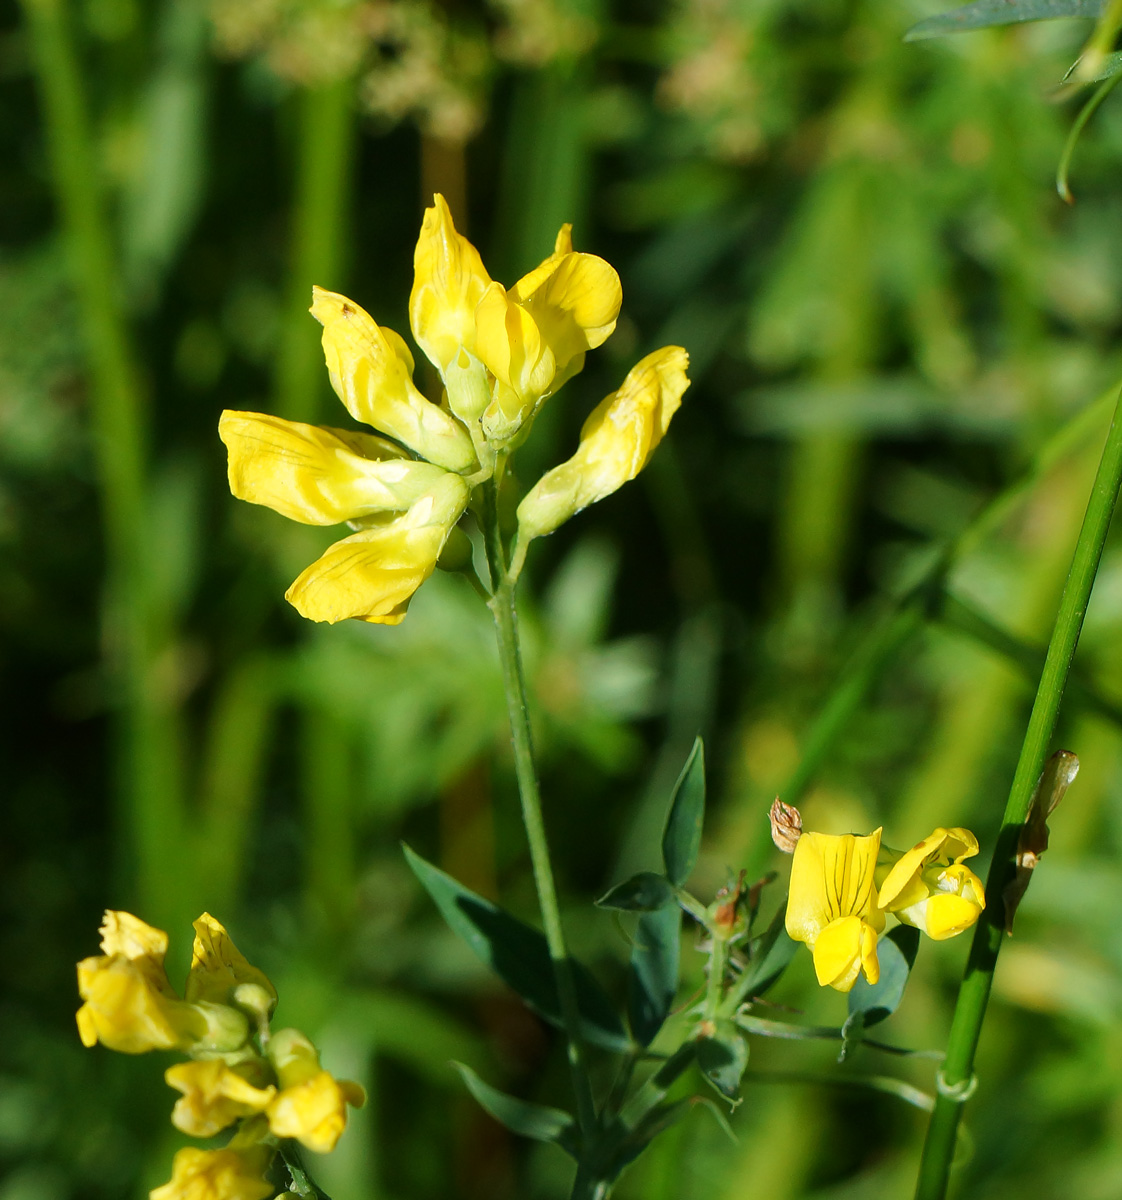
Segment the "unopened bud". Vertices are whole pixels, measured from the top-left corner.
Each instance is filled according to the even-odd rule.
[[[769,815],[770,819],[772,839],[777,848],[785,853],[793,853],[802,831],[802,819],[798,808],[783,802],[777,797],[771,807]]]

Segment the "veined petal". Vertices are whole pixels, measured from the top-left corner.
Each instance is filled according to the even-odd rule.
[[[531,290],[525,286],[530,280],[519,281],[518,300],[533,317],[559,365],[564,365],[577,355],[601,345],[615,329],[622,300],[622,289],[617,272],[603,259],[586,253],[571,253],[558,256],[548,274]]]
[[[555,361],[551,349],[544,342],[534,318],[520,305],[511,300],[500,284],[494,283],[486,290],[476,309],[476,354],[492,374],[515,393],[523,407],[530,409],[549,387],[555,372]]]
[[[835,919],[820,931],[812,947],[815,972],[820,986],[829,986],[848,993],[863,969],[869,984],[875,984],[879,978],[879,963],[876,952],[876,931],[858,916],[852,915]]]
[[[274,1194],[275,1189],[263,1176],[272,1152],[263,1147],[255,1147],[249,1150],[220,1149],[207,1151],[188,1146],[175,1154],[172,1180],[150,1192],[150,1200],[264,1200]]]
[[[409,304],[411,326],[415,340],[433,364],[443,372],[462,347],[475,354],[475,309],[491,281],[474,246],[455,230],[451,214],[442,195],[435,194],[433,207],[426,210],[414,257],[415,277]]]
[[[876,904],[874,874],[881,833],[880,828],[868,836],[846,835],[837,836],[805,831],[795,844],[785,922],[787,931],[792,939],[805,942],[813,947],[821,931],[839,918],[857,916],[876,930],[883,928],[884,916]]]
[[[209,1138],[239,1119],[265,1110],[276,1094],[276,1088],[271,1085],[261,1089],[255,1087],[219,1059],[176,1064],[165,1072],[165,1079],[169,1086],[183,1093],[173,1108],[172,1122],[177,1128],[191,1136]]]
[[[907,851],[900,855],[880,884],[878,904],[888,912],[915,904],[927,892],[919,877],[925,867],[932,862],[959,862],[978,853],[979,848],[977,840],[969,830],[957,827],[948,829],[939,827]]]
[[[452,471],[472,471],[478,466],[468,431],[447,412],[425,399],[412,383],[413,362],[403,341],[389,330],[380,328],[360,306],[340,295],[314,287],[311,312],[323,326],[322,344],[332,386],[352,416],[392,437],[427,460]]]
[[[518,508],[519,536],[528,539],[550,533],[583,508],[613,492],[640,472],[661,440],[689,382],[685,373],[689,361],[685,349],[667,346],[641,360],[628,375],[621,387],[602,401],[583,425],[579,449],[571,459],[548,472],[525,497]]]
[[[413,461],[399,446],[373,435],[314,426],[264,414],[225,410],[219,422],[219,433],[229,452],[229,483],[233,496],[271,508],[292,520],[311,525],[332,525],[379,512],[405,510],[436,483],[445,470],[429,463]]]
[[[413,593],[433,571],[450,532],[466,506],[470,491],[458,475],[447,473],[435,489],[404,514],[383,525],[359,532],[334,544],[291,585],[285,596],[305,618],[333,623],[350,617],[378,623],[397,624],[403,619]]]
[[[168,934],[151,926],[126,911],[106,910],[100,929],[101,939],[100,943],[103,953],[110,956],[120,955],[129,960],[149,959],[162,966],[168,946]]]
[[[235,988],[242,984],[252,984],[262,988],[275,1000],[277,996],[275,988],[263,972],[249,963],[233,942],[223,925],[207,913],[203,913],[193,924],[195,935],[192,952],[192,960],[185,991],[188,1001],[207,1001],[219,1004],[228,1004]]]

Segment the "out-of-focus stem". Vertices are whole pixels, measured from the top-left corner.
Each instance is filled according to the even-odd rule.
[[[308,314],[313,284],[334,290],[341,285],[344,232],[351,182],[351,167],[354,147],[353,80],[349,77],[301,92],[294,206],[291,230],[292,262],[276,377],[277,411],[289,420],[314,421],[317,417],[317,398],[323,377],[323,363],[313,320]]]
[[[1014,873],[1014,855],[1020,828],[1026,819],[1033,792],[1048,751],[1122,479],[1122,397],[1120,393],[1060,604],[986,884],[987,908],[976,927],[954,1014],[937,1100],[928,1131],[917,1183],[916,1200],[941,1200],[945,1194],[963,1103],[972,1089],[974,1061],[1003,935],[1003,893]]]
[[[121,791],[125,804],[121,825],[131,836],[139,879],[139,902],[149,919],[161,923],[175,915],[182,861],[180,799],[172,701],[158,684],[155,668],[159,647],[146,587],[146,494],[144,417],[141,393],[123,312],[117,267],[102,198],[88,108],[65,0],[23,0],[41,95],[52,174],[89,359],[92,424],[106,546],[108,585],[106,632],[108,664],[122,705]]]
[[[510,723],[515,767],[525,827],[544,930],[555,975],[560,1010],[568,1044],[568,1054],[581,1129],[588,1137],[596,1127],[596,1112],[589,1079],[584,1065],[576,987],[565,941],[545,828],[533,748],[527,695],[522,664],[513,584],[509,577],[499,524],[496,484],[489,480],[484,486],[483,528],[493,592],[489,605],[494,618]]]

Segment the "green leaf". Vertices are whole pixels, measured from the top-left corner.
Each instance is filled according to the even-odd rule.
[[[881,1022],[894,1013],[900,1004],[918,950],[919,931],[911,926],[899,925],[879,941],[877,951],[880,968],[880,978],[875,986],[868,983],[860,976],[848,996],[849,1015],[842,1028],[843,1045],[838,1059],[842,1062],[861,1040],[864,1029]]]
[[[788,936],[785,927],[786,904],[778,909],[766,931],[750,943],[750,957],[748,966],[737,981],[732,991],[728,1007],[733,1008],[746,1000],[762,995],[777,981],[792,959],[799,945]]]
[[[632,911],[652,912],[674,902],[674,891],[665,876],[650,872],[641,872],[615,886],[595,903],[601,907]]]
[[[725,1098],[732,1100],[737,1099],[741,1079],[748,1063],[749,1051],[747,1039],[741,1036],[730,1022],[720,1022],[714,1035],[698,1039],[697,1050],[698,1066],[707,1080]]]
[[[671,1010],[678,987],[681,914],[676,904],[671,903],[660,909],[642,913],[638,922],[631,955],[628,1002],[629,1016],[633,1036],[643,1046],[649,1045],[661,1028]]]
[[[562,1025],[553,966],[544,935],[458,883],[403,844],[407,861],[452,930],[541,1016],[557,1026]],[[632,1045],[612,1004],[592,974],[582,964],[571,960],[581,1019],[581,1035],[586,1042],[614,1051],[625,1051]]]
[[[573,1157],[579,1158],[579,1146],[574,1118],[565,1111],[518,1099],[500,1091],[485,1082],[468,1066],[458,1062],[453,1064],[459,1072],[472,1095],[487,1112],[508,1129],[521,1136],[558,1145]]]
[[[685,1098],[677,1101],[661,1103],[649,1110],[632,1130],[619,1140],[609,1156],[606,1168],[602,1173],[606,1182],[611,1182],[646,1149],[657,1136],[676,1123],[689,1112],[693,1105],[693,1098]]]
[[[974,29],[1033,21],[1063,18],[1098,18],[1105,6],[1105,0],[976,0],[976,2],[924,20],[909,29],[905,35],[905,41],[921,40]]]
[[[675,786],[662,843],[663,857],[667,876],[674,887],[684,886],[696,863],[700,848],[706,798],[703,744],[699,736],[695,741],[682,772]]]

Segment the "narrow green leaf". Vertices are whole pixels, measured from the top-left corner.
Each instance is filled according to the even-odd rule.
[[[849,1015],[842,1028],[843,1045],[838,1060],[843,1061],[861,1039],[864,1029],[879,1023],[895,1012],[901,1001],[918,950],[919,931],[911,926],[899,925],[879,941],[877,951],[880,968],[880,977],[876,985],[869,984],[860,976],[849,994],[848,1003]]]
[[[700,849],[706,794],[703,744],[699,736],[695,741],[682,772],[675,786],[662,843],[662,851],[667,876],[674,887],[683,886],[694,868]]]
[[[698,1066],[709,1083],[725,1098],[735,1100],[739,1093],[740,1082],[748,1063],[749,1051],[747,1039],[741,1036],[731,1022],[720,1022],[714,1035],[698,1039],[697,1052]]]
[[[500,1091],[485,1082],[468,1066],[458,1062],[453,1064],[459,1072],[469,1090],[480,1105],[493,1117],[508,1129],[521,1136],[558,1145],[574,1158],[579,1158],[579,1147],[574,1117],[562,1110],[518,1099]]]
[[[786,904],[777,910],[766,931],[750,943],[750,959],[747,967],[736,982],[724,1007],[729,1013],[745,1001],[764,994],[779,978],[794,956],[798,946],[786,933],[785,924]]]
[[[607,1182],[614,1181],[625,1168],[637,1159],[656,1137],[684,1117],[693,1106],[693,1098],[685,1098],[677,1101],[661,1103],[649,1110],[634,1128],[629,1131],[621,1138],[608,1157],[608,1165],[603,1174]]]
[[[636,929],[630,964],[628,1007],[633,1036],[643,1046],[649,1045],[661,1028],[671,1010],[678,989],[681,913],[673,902],[660,909],[642,913]]]
[[[436,904],[448,925],[467,943],[476,954],[545,1019],[558,1026],[562,1024],[553,966],[544,935],[458,883],[458,882],[402,844],[409,865]],[[612,1051],[625,1051],[631,1045],[618,1014],[591,972],[577,961],[572,962],[584,1041]]]
[[[664,907],[674,901],[674,891],[665,876],[650,872],[642,872],[615,886],[595,903],[601,907],[632,911],[650,912]]]
[[[947,35],[951,33],[1024,22],[1065,18],[1098,18],[1105,6],[1104,0],[976,0],[976,2],[926,19],[911,27],[905,35],[906,42]]]

